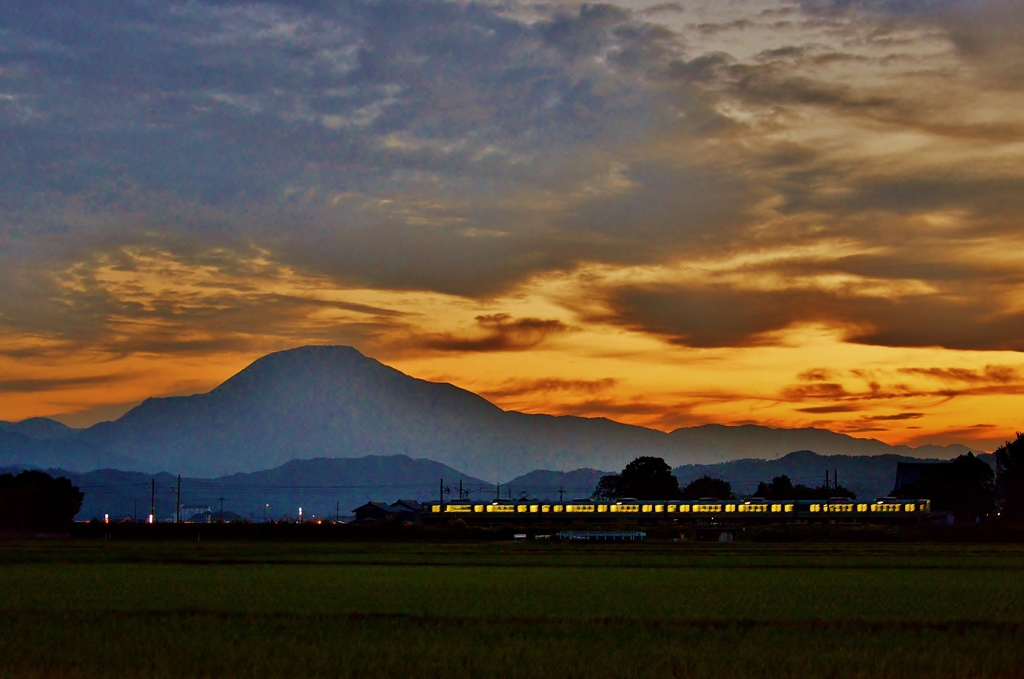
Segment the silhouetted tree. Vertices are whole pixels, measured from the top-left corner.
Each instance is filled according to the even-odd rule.
[[[67,479],[62,477],[55,479],[46,473],[38,471],[23,471],[17,477],[10,474],[0,475],[0,527],[24,530],[56,530],[68,527],[81,507],[85,495]]]
[[[723,500],[734,499],[731,484],[726,481],[705,475],[690,482],[681,492],[682,499],[691,500],[697,500],[702,498],[711,497]]]
[[[981,517],[993,511],[995,504],[995,494],[994,473],[991,466],[970,452],[956,458],[948,463],[931,465],[934,469],[927,470],[916,483],[906,485],[892,493],[897,497],[912,499],[930,499],[934,510],[951,511],[960,516]]]
[[[592,496],[594,499],[600,499],[609,500],[626,496],[620,490],[620,476],[616,474],[602,476]]]
[[[1014,441],[1008,441],[995,451],[995,456],[997,472],[998,494],[1001,501],[1001,511],[1004,516],[1012,520],[1024,520],[1024,434],[1018,432]]]
[[[760,482],[754,496],[770,500],[810,500],[819,499],[826,500],[833,497],[841,497],[856,499],[855,493],[840,485],[811,487],[801,484],[794,485],[787,475],[773,477],[770,483]]]
[[[665,499],[679,499],[680,494],[678,481],[667,464],[661,457],[642,456],[635,459],[627,465],[620,474],[603,476],[593,494],[594,498],[611,499],[618,497],[632,497],[643,500]]]

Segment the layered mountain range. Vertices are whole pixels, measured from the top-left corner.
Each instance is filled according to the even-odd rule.
[[[765,427],[708,425],[663,432],[600,418],[560,417],[505,411],[477,395],[449,384],[429,382],[411,377],[345,346],[308,346],[264,356],[208,393],[180,397],[150,398],[115,421],[100,423],[86,429],[72,429],[42,417],[17,423],[0,422],[0,465],[63,469],[78,472],[107,468],[148,473],[161,472],[207,478],[272,469],[292,460],[404,455],[436,461],[463,474],[493,482],[538,470],[619,469],[638,455],[663,457],[671,466],[711,464],[750,458],[770,460],[800,449],[827,455],[867,456],[893,454],[910,457],[947,459],[968,451],[965,446],[892,446],[873,439],[858,439],[821,429],[774,429]]]
[[[422,501],[463,496],[479,502],[499,498],[573,499],[592,495],[601,476],[612,472],[586,468],[565,472],[538,469],[502,484],[492,484],[433,461],[398,455],[294,460],[269,470],[210,478],[181,477],[165,473],[151,474],[107,469],[81,473],[62,469],[47,469],[51,475],[67,477],[86,494],[78,519],[109,516],[114,520],[147,516],[154,499],[159,521],[174,518],[179,491],[186,518],[199,511],[226,512],[252,521],[296,517],[301,506],[305,517],[348,517],[355,507],[369,501],[391,502],[402,498]],[[871,499],[888,494],[893,488],[897,463],[919,459],[893,455],[871,456],[822,456],[809,451],[798,451],[774,460],[747,459],[707,465],[683,465],[672,470],[683,486],[703,474],[729,481],[737,495],[753,495],[758,483],[785,474],[795,483],[820,486],[826,471],[861,498]],[[0,468],[0,472],[18,472],[18,467]],[[992,464],[992,454],[983,454],[981,458]]]

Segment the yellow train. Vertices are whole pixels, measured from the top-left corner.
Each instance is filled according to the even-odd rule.
[[[461,516],[468,519],[507,520],[534,518],[589,518],[607,520],[634,518],[655,519],[726,519],[739,521],[790,520],[821,520],[838,518],[889,519],[919,517],[930,513],[930,501],[926,499],[900,499],[888,497],[868,502],[839,498],[824,500],[789,500],[769,501],[758,498],[730,501],[708,498],[692,501],[641,500],[622,498],[611,501],[576,499],[565,502],[495,500],[491,501],[466,500],[426,503],[423,510],[430,515]]]

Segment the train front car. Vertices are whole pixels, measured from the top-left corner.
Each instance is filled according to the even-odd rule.
[[[891,497],[885,497],[869,502],[858,501],[847,498],[832,498],[826,501],[808,500],[797,502],[797,514],[801,519],[813,521],[831,521],[845,519],[855,519],[862,522],[880,522],[905,521],[909,519],[924,518],[930,513],[930,499],[903,499]]]

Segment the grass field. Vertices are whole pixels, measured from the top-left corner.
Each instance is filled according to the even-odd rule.
[[[881,677],[1024,677],[1024,549],[1014,547],[642,544],[623,546],[536,544],[410,544],[37,542],[0,544],[0,677]]]

